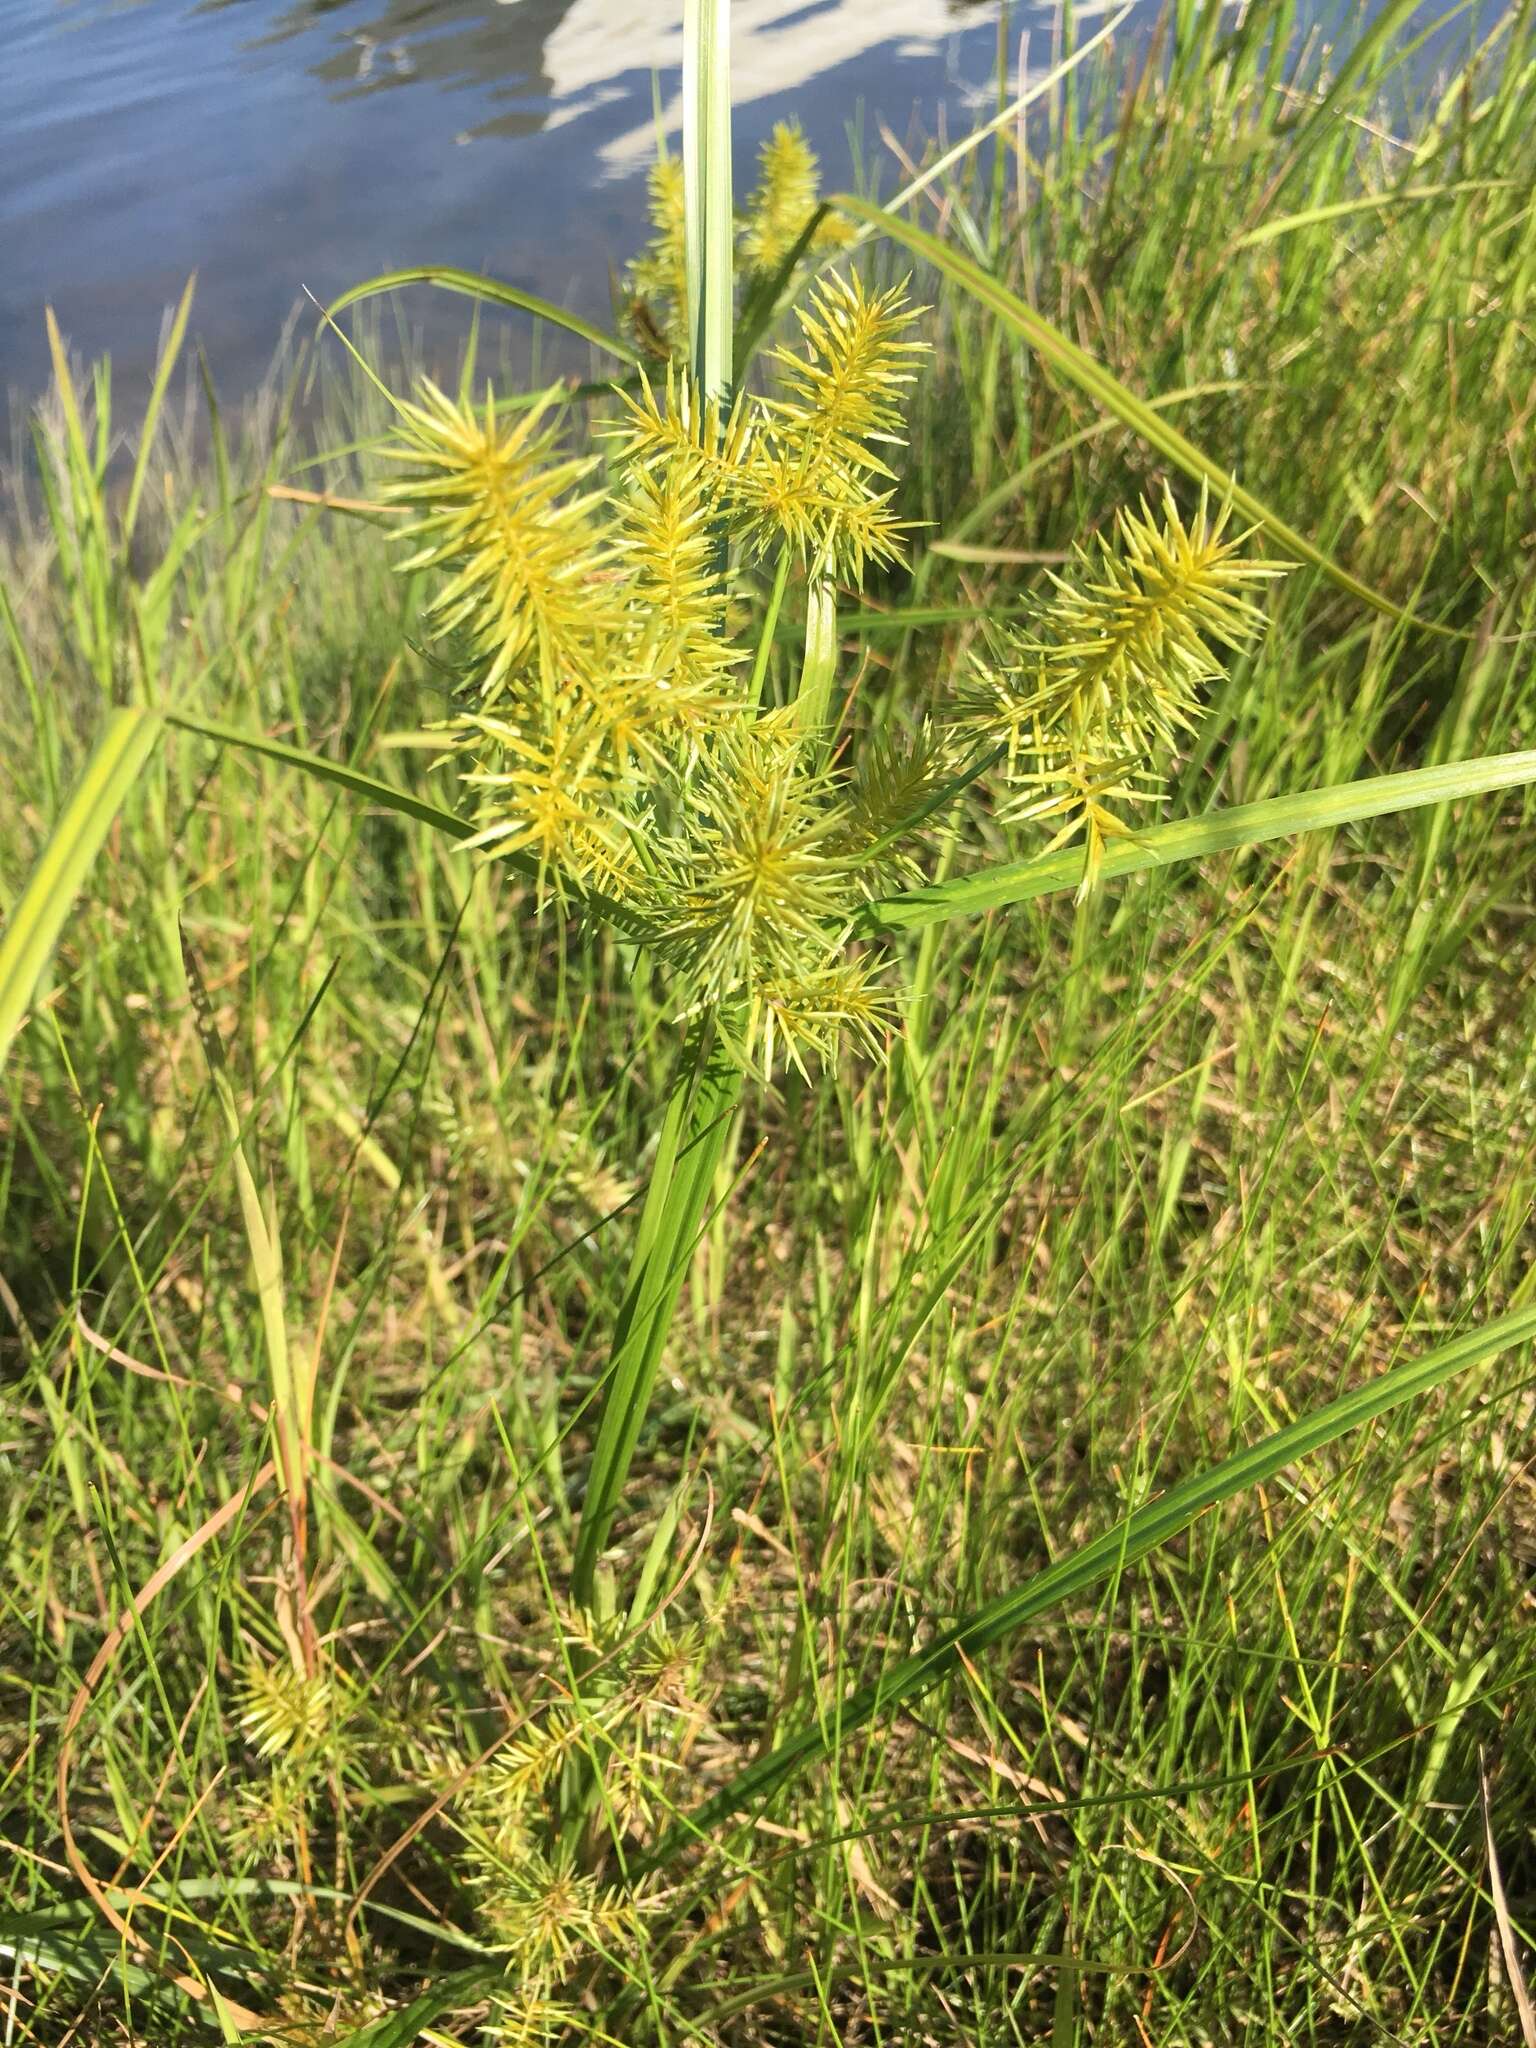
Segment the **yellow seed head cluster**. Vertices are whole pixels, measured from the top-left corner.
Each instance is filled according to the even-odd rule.
[[[1227,536],[1229,507],[1212,514],[1206,490],[1187,526],[1166,486],[1160,518],[1146,506],[1121,514],[1114,542],[1078,552],[1076,580],[1054,576],[1052,593],[1004,643],[996,659],[981,663],[960,707],[963,725],[1001,749],[1006,761],[1005,817],[1062,819],[1054,845],[1083,832],[1087,847],[1084,889],[1093,886],[1105,839],[1130,830],[1117,806],[1143,804],[1162,793],[1166,761],[1183,733],[1193,729],[1203,689],[1223,673],[1220,650],[1237,650],[1255,638],[1265,622],[1253,592],[1285,569],[1283,564],[1240,557],[1245,535]]]
[[[806,763],[804,742],[760,729],[731,735],[715,748],[691,781],[680,824],[653,843],[648,912],[657,945],[682,968],[699,999],[718,1006],[728,1037],[742,1063],[769,1071],[781,1054],[795,1061],[827,1052],[844,1025],[871,1038],[884,1012],[865,969],[845,953],[849,922],[860,897],[862,863],[849,833],[848,814],[838,784]]]
[[[679,450],[670,460],[650,467],[633,466],[625,488],[612,497],[616,554],[628,571],[628,597],[643,621],[637,640],[638,673],[664,705],[669,718],[682,724],[709,719],[733,700],[733,673],[740,656],[726,638],[727,591],[717,566],[718,544],[716,501],[707,464],[691,450]]]
[[[845,849],[857,862],[866,888],[884,888],[919,873],[913,833],[954,786],[962,764],[947,728],[934,725],[915,734],[899,732],[874,735],[862,746],[846,786],[844,818]]]
[[[577,1962],[592,1953],[634,1940],[635,1914],[632,1903],[617,1890],[603,1888],[564,1854],[549,1856],[529,1847],[512,1863],[483,1872],[480,1880],[485,1921],[498,1945],[506,1949],[522,1988],[542,1998],[561,1984]]]
[[[779,387],[771,397],[742,399],[727,422],[690,400],[673,374],[661,396],[648,384],[629,404],[616,434],[625,457],[645,469],[686,458],[697,464],[734,536],[751,554],[767,557],[786,543],[807,567],[857,584],[871,564],[894,563],[903,554],[904,528],[890,505],[895,477],[881,451],[901,441],[901,406],[923,346],[908,335],[916,313],[907,305],[904,286],[870,296],[856,276],[837,275],[817,283],[799,314],[800,344],[772,352]]]
[[[552,393],[529,407],[505,430],[490,400],[482,411],[455,402],[424,379],[419,403],[399,405],[402,436],[392,452],[408,472],[388,487],[389,499],[412,514],[403,533],[414,544],[401,569],[436,569],[450,572],[431,609],[440,632],[463,630],[482,668],[480,690],[493,699],[519,664],[530,663],[542,670],[587,665],[608,621],[599,574],[605,557],[591,521],[597,497],[578,488],[595,468],[592,460],[560,457],[558,429],[550,423]]]
[[[820,164],[797,121],[778,122],[759,154],[759,178],[740,226],[737,251],[747,269],[761,273],[775,273],[790,257],[819,203]],[[829,215],[817,228],[810,247],[823,250],[847,244],[853,231],[839,216]]]
[[[285,1752],[296,1755],[309,1751],[322,1740],[334,1722],[337,1703],[333,1681],[324,1675],[305,1676],[286,1663],[265,1664],[253,1661],[243,1681],[240,1723],[259,1756],[267,1760]]]
[[[563,875],[607,891],[620,884],[630,865],[630,849],[619,820],[611,815],[613,782],[608,763],[609,739],[604,722],[576,694],[567,705],[532,703],[516,719],[472,711],[462,715],[457,726],[467,759],[465,782],[478,793],[480,827],[469,844],[491,854],[531,856],[537,864],[541,881],[558,889]]]
[[[649,208],[652,235],[645,251],[630,267],[629,281],[639,338],[681,351],[686,345],[686,208],[683,166],[679,156],[659,156],[650,173]]]
[[[402,412],[394,499],[405,514],[406,566],[442,577],[431,610],[462,676],[454,729],[482,856],[514,859],[551,894],[596,897],[675,979],[679,1020],[708,1007],[726,1049],[750,1072],[830,1056],[842,1036],[876,1046],[892,1019],[879,961],[851,943],[859,911],[873,892],[915,869],[916,830],[988,766],[1003,764],[1001,814],[1086,840],[1085,890],[1095,882],[1105,842],[1162,789],[1170,754],[1195,721],[1203,689],[1263,624],[1255,594],[1281,565],[1248,558],[1204,493],[1187,524],[1166,489],[1157,515],[1144,503],[1049,586],[1022,626],[996,643],[949,716],[918,736],[873,742],[831,767],[825,731],[836,637],[807,639],[806,684],[798,705],[765,715],[745,687],[752,648],[737,639],[734,577],[759,565],[783,581],[797,564],[813,590],[812,618],[830,618],[831,592],[905,552],[892,464],[920,352],[904,287],[874,292],[854,273],[825,275],[802,293],[796,336],[768,353],[769,387],[723,406],[703,400],[676,353],[656,383],[642,376],[600,430],[602,454],[572,452],[553,393],[511,411],[452,400],[430,384]],[[783,128],[770,145],[747,229],[755,264],[783,261],[814,206],[816,164],[798,131]],[[680,172],[664,163],[652,184],[659,235],[647,260],[655,289],[676,292],[682,218]]]
[[[472,845],[486,858],[516,858],[550,893],[600,893],[678,976],[682,1015],[701,1002],[724,1007],[724,1038],[756,1070],[830,1051],[841,1025],[872,1039],[888,1008],[868,969],[845,954],[850,920],[867,891],[871,835],[852,782],[811,765],[821,741],[795,720],[760,717],[743,684],[749,652],[732,634],[731,576],[745,565],[797,560],[814,576],[860,579],[869,563],[895,560],[903,545],[888,462],[917,350],[901,290],[870,294],[856,276],[821,281],[801,311],[799,344],[773,353],[774,387],[721,412],[673,364],[660,390],[645,381],[606,431],[604,457],[570,453],[552,394],[515,413],[453,400],[430,384],[402,412],[393,500],[404,511],[405,566],[442,577],[431,610],[462,680],[452,727],[465,783],[476,803]]]
[[[736,268],[755,282],[777,283],[819,206],[820,166],[797,121],[778,122],[759,152],[759,178],[736,228]],[[654,352],[686,355],[686,214],[683,167],[679,156],[661,156],[651,170],[649,195],[650,241],[627,271],[630,321],[639,342]],[[841,215],[829,212],[810,235],[805,255],[818,255],[848,245],[854,230]]]

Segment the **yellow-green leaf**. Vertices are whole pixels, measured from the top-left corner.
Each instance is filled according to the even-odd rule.
[[[1152,868],[1374,817],[1536,782],[1536,749],[1429,766],[1291,794],[1158,825],[1105,847],[1099,871],[1100,884]],[[865,913],[865,924],[872,930],[907,930],[1012,906],[1080,885],[1085,859],[1081,848],[1068,848],[1016,863],[1003,864],[875,901]]]
[[[641,1866],[656,1869],[829,1754],[858,1729],[889,1714],[928,1691],[969,1657],[1006,1639],[1047,1611],[1081,1597],[1189,1528],[1200,1516],[1350,1433],[1507,1350],[1536,1339],[1536,1308],[1527,1306],[1435,1348],[1416,1360],[1394,1367],[1206,1469],[1195,1473],[991,1602],[938,1632],[920,1651],[889,1666],[875,1681],[849,1694],[747,1767],[683,1820]]]
[[[126,796],[152,754],[162,730],[158,718],[141,708],[113,711],[75,791],[61,815],[0,935],[0,1064],[5,1057],[55,947],[66,918]]]

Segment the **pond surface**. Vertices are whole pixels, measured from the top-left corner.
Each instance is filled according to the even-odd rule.
[[[644,234],[644,171],[655,153],[657,125],[676,116],[683,0],[0,0],[0,391],[36,392],[48,377],[43,308],[51,304],[72,347],[87,356],[111,350],[127,403],[152,362],[163,316],[194,269],[200,278],[193,326],[226,395],[257,384],[306,292],[323,303],[369,274],[428,261],[488,272],[606,322],[611,264],[622,264]],[[750,181],[756,145],[786,113],[799,117],[836,187],[881,144],[882,123],[901,138],[965,133],[992,104],[1000,0],[732,0],[739,189]],[[1010,72],[1047,70],[1059,31],[1056,0],[1015,0],[1009,14]],[[1366,24],[1382,0],[1302,0],[1299,18],[1345,34]],[[1075,0],[1080,36],[1099,25],[1110,0]],[[410,320],[453,318],[436,295],[415,293]],[[1497,0],[1468,0],[1457,40],[1464,38]],[[1137,0],[1126,34],[1149,29],[1158,0]],[[1455,0],[1430,1],[1400,33],[1410,36]]]
[[[109,349],[132,384],[151,362],[162,315],[193,270],[200,275],[194,323],[222,388],[238,391],[262,377],[286,320],[307,291],[323,302],[360,277],[431,260],[489,272],[597,317],[607,316],[609,264],[631,253],[644,227],[644,172],[655,151],[656,109],[674,115],[681,57],[681,0],[0,0],[0,389],[36,390],[48,373],[42,310],[51,303],[72,346],[86,355]],[[862,119],[863,150],[877,146],[882,119],[901,135],[972,126],[997,59],[997,6],[975,0],[734,0],[734,59],[742,179],[759,140],[789,111],[798,115],[835,184],[851,175],[850,121]],[[1009,41],[1028,32],[1031,70],[1049,61],[1055,11],[1014,7]]]

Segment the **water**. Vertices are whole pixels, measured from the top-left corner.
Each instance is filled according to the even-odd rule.
[[[0,391],[36,392],[46,380],[45,304],[81,355],[111,351],[120,377],[143,384],[165,312],[194,270],[200,275],[193,327],[226,394],[258,383],[302,295],[325,302],[362,277],[429,260],[488,272],[603,321],[609,317],[609,269],[633,251],[644,231],[644,169],[654,155],[657,105],[665,122],[676,115],[683,0],[0,0]],[[796,113],[822,156],[830,184],[847,180],[855,151],[877,147],[882,119],[900,135],[965,132],[990,103],[999,0],[733,0],[739,183],[750,179],[756,146],[777,118]],[[1050,62],[1056,0],[1013,0],[1010,64],[1026,35],[1031,72]],[[1383,0],[1306,0],[1302,16],[1346,34],[1363,26]],[[1412,66],[1422,83],[1439,53],[1467,40],[1498,0],[1467,0],[1459,29],[1432,36]],[[410,317],[438,330],[463,307],[417,292]],[[1452,0],[1425,0],[1404,36],[1428,25]],[[1110,0],[1075,0],[1084,31]],[[1129,32],[1151,23],[1157,0],[1139,0]],[[862,144],[850,144],[849,118],[862,121]]]
[[[630,253],[644,229],[644,170],[655,149],[655,105],[674,113],[681,54],[681,0],[0,0],[0,389],[37,390],[48,374],[43,311],[51,303],[72,346],[86,356],[109,350],[130,384],[148,369],[164,312],[194,269],[199,277],[194,326],[224,390],[259,381],[291,311],[307,292],[323,302],[370,273],[429,260],[485,271],[601,319],[607,315],[609,265]],[[740,179],[775,118],[798,114],[835,184],[850,174],[849,118],[860,108],[868,144],[884,118],[899,132],[970,127],[996,58],[997,12],[986,0],[734,0]],[[1052,14],[1014,7],[1038,63],[1049,53]]]

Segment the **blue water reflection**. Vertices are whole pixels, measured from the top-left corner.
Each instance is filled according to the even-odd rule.
[[[0,384],[31,388],[44,376],[43,305],[52,302],[71,341],[85,353],[109,347],[130,372],[149,361],[162,311],[194,268],[199,272],[197,324],[220,380],[236,388],[262,374],[285,317],[306,290],[323,300],[363,274],[424,259],[482,268],[597,316],[607,310],[609,261],[632,247],[642,223],[644,167],[654,147],[654,106],[675,96],[681,7],[623,0],[0,0]],[[906,127],[958,115],[984,85],[996,51],[995,8],[952,0],[737,0],[735,11],[743,155],[787,109],[798,113],[836,177],[849,171],[848,119],[857,105]]]

